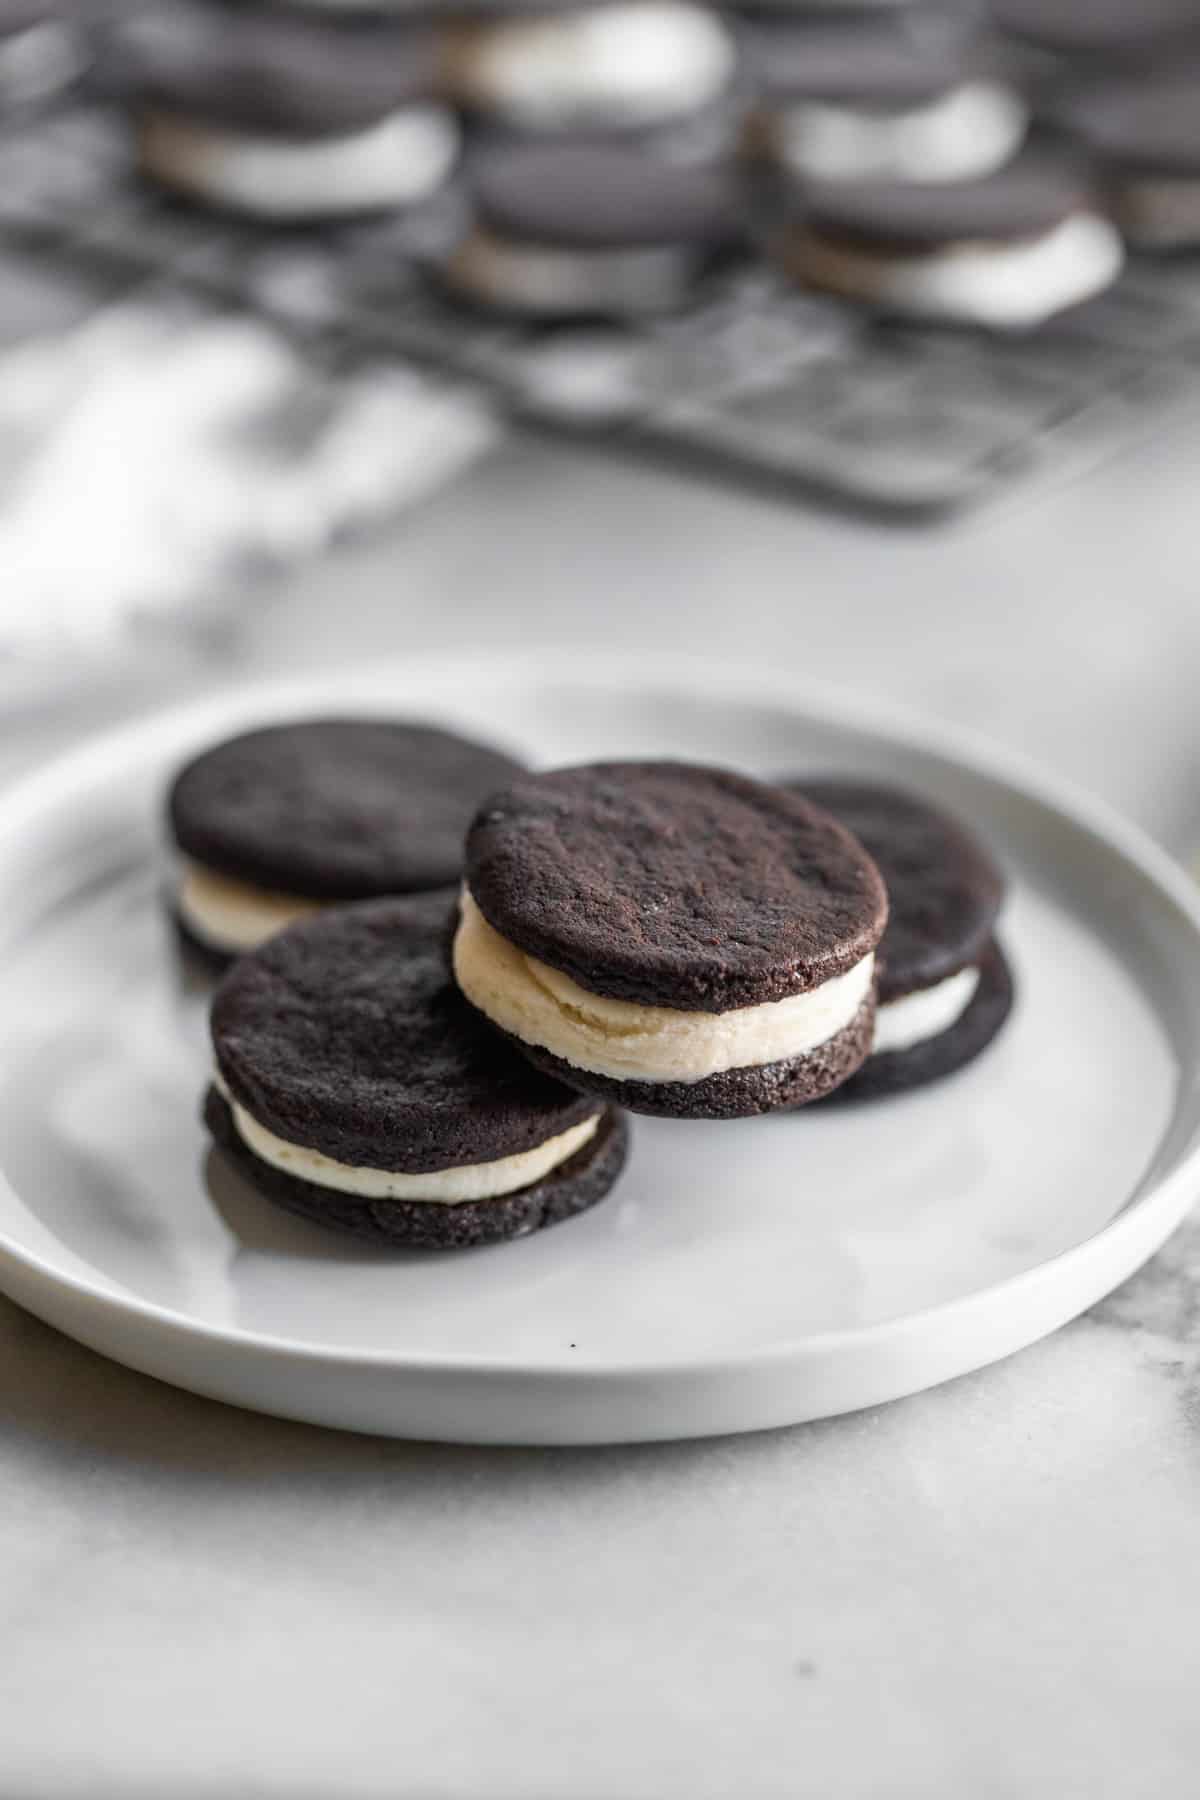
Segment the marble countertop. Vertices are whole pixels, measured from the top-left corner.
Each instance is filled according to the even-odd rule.
[[[183,1394],[113,1366],[0,1301],[0,1618],[8,1654],[0,1691],[0,1794],[22,1800],[256,1800],[756,1800],[1167,1799],[1195,1793],[1200,1765],[1200,1220],[1090,1315],[1029,1352],[934,1392],[851,1418],[735,1440],[588,1451],[477,1450],[373,1441],[252,1416]],[[516,441],[392,533],[311,569],[280,604],[248,616],[238,664],[248,675],[434,648],[622,642],[689,646],[904,700],[1020,745],[1115,802],[1181,854],[1200,838],[1195,711],[1200,632],[1192,510],[1195,432],[1128,456],[1060,495],[944,533],[867,528],[581,453]],[[9,730],[2,763],[12,769],[101,718],[171,697],[147,681]]]

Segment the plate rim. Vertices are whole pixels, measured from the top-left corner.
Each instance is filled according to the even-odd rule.
[[[1018,791],[1085,830],[1169,902],[1200,945],[1200,888],[1149,834],[1102,798],[969,727],[926,717],[917,708],[740,661],[731,665],[706,656],[662,651],[635,655],[602,647],[435,654],[247,683],[153,709],[128,724],[94,734],[0,793],[0,845],[66,799],[84,776],[95,779],[98,763],[118,766],[155,742],[234,727],[240,716],[283,717],[319,708],[387,703],[412,710],[420,686],[441,690],[449,682],[535,678],[549,687],[672,691],[689,700],[778,707],[869,738],[898,742]],[[1029,1300],[1070,1273],[1093,1275],[1057,1322],[1066,1323],[1112,1289],[1105,1264],[1119,1264],[1118,1281],[1126,1278],[1160,1247],[1190,1208],[1200,1157],[1200,1139],[1170,1171],[1141,1181],[1109,1223],[1040,1263],[964,1294],[863,1326],[819,1331],[708,1357],[666,1353],[652,1361],[548,1363],[517,1357],[350,1347],[203,1322],[192,1315],[66,1270],[20,1242],[0,1222],[0,1269],[12,1262],[37,1284],[65,1291],[123,1323],[132,1318],[159,1332],[273,1361],[277,1359],[435,1378],[527,1379],[547,1384],[701,1381],[848,1352],[873,1354],[944,1323],[951,1331],[964,1316]],[[0,1194],[22,1206],[20,1195],[0,1169]],[[1058,1327],[1052,1324],[1020,1339],[1029,1343]],[[1136,1259],[1125,1262],[1126,1239],[1135,1239]],[[446,697],[436,690],[430,706],[436,714]],[[963,1369],[997,1359],[988,1354]]]

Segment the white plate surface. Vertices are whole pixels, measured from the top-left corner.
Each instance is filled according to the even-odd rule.
[[[188,1388],[251,1407],[327,1424],[409,1436],[516,1443],[630,1440],[745,1430],[825,1415],[900,1396],[998,1358],[1053,1330],[1121,1281],[1161,1243],[1194,1198],[1200,1130],[1200,907],[1186,878],[1137,833],[1008,756],[858,704],[701,664],[563,660],[414,663],[360,679],[254,690],[160,718],[94,744],[9,794],[0,814],[0,1286],[28,1308],[109,1356]],[[193,749],[251,721],[332,708],[420,714],[501,738],[544,764],[614,754],[680,754],[777,774],[809,769],[878,772],[941,799],[977,824],[1013,877],[1004,933],[1020,986],[1008,1030],[977,1064],[942,1086],[875,1106],[714,1125],[635,1120],[632,1164],[612,1198],[581,1219],[514,1244],[453,1255],[378,1254],[275,1213],[210,1154],[196,1114],[208,1067],[203,1000],[180,989],[159,904],[159,807],[167,773]]]

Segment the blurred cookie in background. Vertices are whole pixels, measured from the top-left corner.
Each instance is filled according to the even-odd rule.
[[[1123,61],[1169,54],[1187,45],[1200,45],[1200,4],[1195,0],[989,0],[993,23],[1019,42],[1060,58]]]
[[[888,181],[812,184],[794,196],[792,215],[773,234],[777,259],[802,283],[903,315],[974,323],[998,329],[1028,329],[1108,288],[1123,265],[1122,242],[1084,179],[1070,167],[1047,158],[1029,156],[975,181],[923,185]]]
[[[1139,250],[1166,251],[1200,246],[1200,59],[1189,66],[1141,73],[1137,78],[1097,83],[1063,97],[1058,117],[1086,147],[1093,158],[1115,218],[1127,240]]]
[[[564,10],[483,14],[456,29],[451,59],[450,86],[458,102],[477,114],[527,132],[634,130],[703,111],[728,91],[737,65],[734,41],[717,12],[680,0],[634,0],[628,4],[574,6]]]
[[[974,37],[925,16],[919,26],[895,14],[835,17],[775,12],[746,19],[743,30],[748,81],[758,96],[751,141],[799,176],[823,179],[961,180],[985,174],[1007,162],[1021,147],[1029,117],[1024,102]]]
[[[473,212],[473,226],[441,270],[450,290],[476,303],[532,317],[605,317],[643,314],[672,309],[686,300],[707,268],[741,241],[744,231],[737,173],[729,163],[673,163],[643,148],[596,141],[540,142],[483,145],[467,171]]]
[[[457,160],[460,133],[453,115],[437,98],[441,83],[443,32],[427,22],[323,21],[279,11],[241,12],[189,9],[132,20],[114,44],[112,78],[119,83],[135,116],[140,170],[167,189],[223,209],[277,221],[313,220],[411,206],[442,187]]]

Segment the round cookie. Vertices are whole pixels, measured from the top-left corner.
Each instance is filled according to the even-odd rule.
[[[875,304],[888,311],[1015,329],[1029,328],[1109,287],[1123,264],[1120,237],[1101,212],[1086,182],[1070,167],[1042,157],[1027,156],[978,180],[935,184],[872,182],[810,184],[796,199],[792,218],[779,234],[775,246],[781,261],[802,282]]]
[[[759,100],[754,122],[758,140],[785,168],[804,178],[835,180],[884,178],[901,181],[940,181],[973,178],[997,168],[1014,156],[1025,134],[1028,110],[1010,85],[999,79],[975,46],[960,33],[922,31],[887,14],[831,21],[809,15],[757,18],[746,26],[746,57]]]
[[[617,316],[658,311],[680,305],[714,258],[737,242],[743,229],[737,179],[732,168],[722,163],[675,163],[636,147],[598,142],[494,144],[482,148],[468,173],[475,222],[442,268],[443,278],[457,293],[479,304],[534,317]]]
[[[200,753],[176,775],[168,796],[168,830],[184,864],[174,906],[184,936],[220,966],[295,919],[332,902],[436,889],[457,883],[461,872],[463,835],[478,804],[520,771],[521,764],[490,747],[432,727],[387,720],[331,718],[291,722],[247,732]]]
[[[585,1210],[609,1192],[626,1158],[627,1134],[621,1116],[531,1068],[479,1019],[456,991],[447,966],[455,903],[442,894],[348,905],[294,926],[238,963],[216,991],[210,1023],[217,1071],[204,1113],[214,1137],[266,1196],[291,1211],[382,1244],[415,1248],[457,1248],[517,1237]]]
[[[420,21],[322,21],[275,11],[237,12],[190,9],[135,18],[118,38],[115,76],[137,114],[139,162],[144,173],[172,190],[223,208],[281,222],[347,216],[415,204],[441,187],[457,158],[460,134],[451,113],[439,103],[444,39],[441,29]]]
[[[454,944],[455,975],[465,996],[536,1063],[583,1090],[639,1111],[677,1117],[737,1117],[802,1104],[831,1090],[862,1062],[871,1038],[874,1004],[873,963],[887,912],[881,877],[856,840],[824,812],[799,797],[725,771],[675,762],[596,764],[525,778],[487,803],[468,832],[462,917]]]
[[[1176,250],[1200,245],[1200,71],[1194,66],[1174,71],[1144,72],[1139,78],[1091,84],[1064,97],[1058,109],[1061,121],[1081,138],[1098,165],[1115,219],[1129,242],[1143,250]]]
[[[888,889],[889,917],[879,953],[875,1034],[871,1056],[843,1090],[848,1098],[904,1091],[947,1075],[977,1056],[1000,1030],[1011,1008],[1013,992],[1010,970],[993,934],[1006,889],[1002,872],[982,844],[962,824],[920,798],[887,785],[846,779],[818,779],[789,782],[788,787],[828,809],[858,838],[876,862]]]
[[[461,104],[524,132],[634,129],[657,124],[707,108],[727,90],[734,73],[737,55],[730,34],[716,13],[685,0],[629,0],[626,4],[586,5],[546,12],[519,12],[478,18],[457,32],[451,59],[451,88]]]

